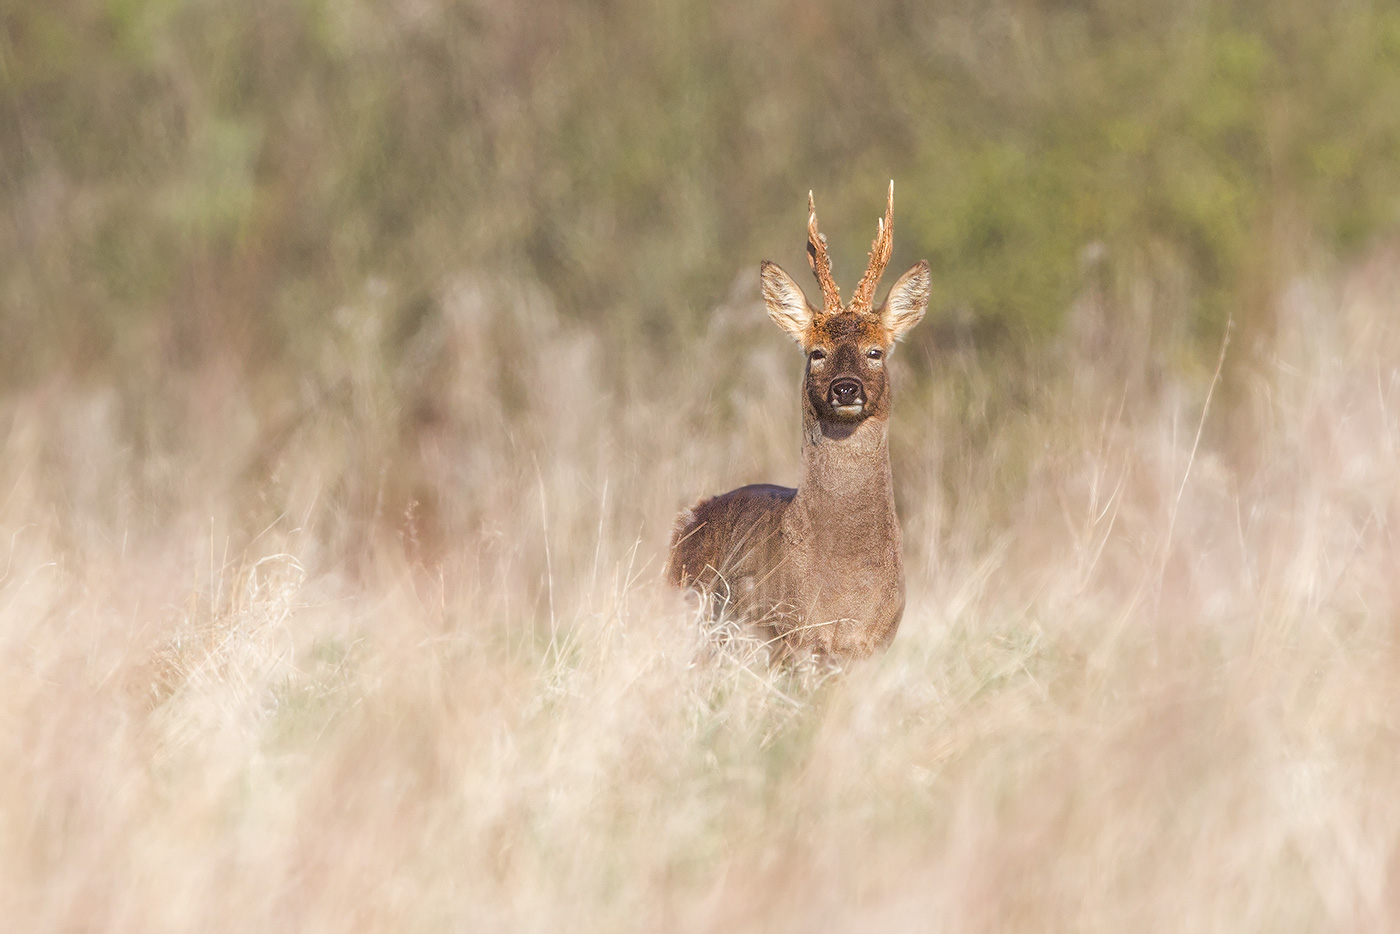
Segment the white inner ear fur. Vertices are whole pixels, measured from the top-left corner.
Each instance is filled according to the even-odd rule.
[[[892,287],[880,312],[882,322],[896,341],[901,339],[905,333],[918,323],[925,314],[931,291],[931,273],[927,261],[920,261],[900,277]]]
[[[763,261],[761,268],[762,293],[770,317],[801,345],[813,320],[814,314],[801,289],[780,267],[770,261]]]

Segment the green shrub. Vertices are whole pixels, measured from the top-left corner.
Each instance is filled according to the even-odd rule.
[[[896,265],[928,255],[938,273],[934,309],[1040,338],[1057,332],[1081,280],[1084,247],[1099,243],[1113,282],[1185,275],[1182,331],[1212,341],[1227,313],[1276,285],[1280,260],[1301,246],[1350,251],[1398,221],[1400,202],[1400,10],[1384,5],[1243,0],[1208,5],[1135,2],[807,4],[669,1],[644,7],[454,2],[412,4],[171,0],[65,0],[46,4],[8,3],[0,14],[5,100],[0,112],[4,223],[0,225],[0,365],[11,387],[63,365],[117,366],[159,352],[181,366],[232,347],[259,365],[301,365],[321,344],[328,315],[373,278],[393,283],[401,332],[433,304],[445,276],[466,269],[497,268],[543,282],[570,316],[592,322],[621,347],[685,338],[761,257],[800,267],[806,189],[814,188],[841,278],[858,275],[887,177],[898,179]]]

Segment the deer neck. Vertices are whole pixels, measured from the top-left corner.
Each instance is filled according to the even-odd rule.
[[[823,422],[808,408],[804,412],[803,471],[795,503],[803,516],[817,526],[831,531],[859,529],[865,533],[898,535],[888,444],[888,421],[886,416],[873,416],[854,424]]]

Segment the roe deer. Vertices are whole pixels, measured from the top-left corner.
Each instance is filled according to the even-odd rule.
[[[807,357],[802,394],[802,474],[797,489],[767,484],[749,485],[703,501],[681,513],[674,529],[666,575],[672,584],[707,595],[712,615],[724,611],[749,623],[784,658],[808,653],[828,663],[865,657],[892,642],[905,606],[900,527],[896,516],[887,435],[891,398],[886,358],[895,343],[924,316],[931,287],[929,263],[921,261],[900,277],[881,306],[873,305],[874,292],[892,251],[893,182],[868,264],[849,304],[843,306],[809,192],[808,259],[822,293],[822,310],[814,309],[793,279],[771,261],[761,263],[762,294],[770,317],[800,344]]]

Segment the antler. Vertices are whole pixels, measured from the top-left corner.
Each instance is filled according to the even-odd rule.
[[[823,296],[824,313],[831,314],[840,311],[842,305],[839,288],[832,275],[825,237],[818,232],[813,195],[809,190],[809,220],[808,227],[809,241],[807,249],[809,263],[818,281]]]
[[[892,244],[893,180],[890,180],[887,208],[884,218],[879,222],[877,236],[872,244],[868,267],[858,284],[851,302],[851,309],[868,311],[872,308],[874,291],[891,256]]]

